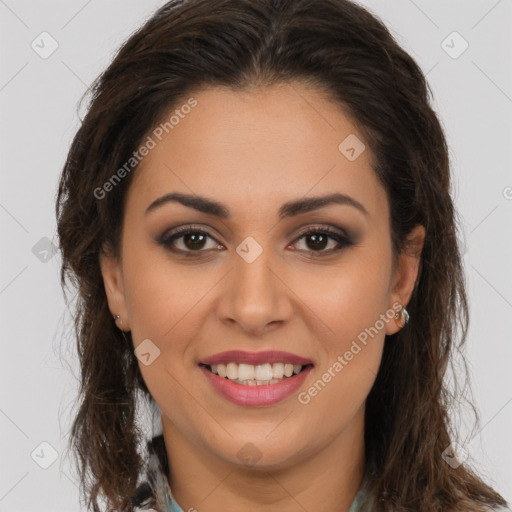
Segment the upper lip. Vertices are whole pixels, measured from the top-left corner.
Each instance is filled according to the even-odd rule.
[[[258,365],[266,363],[290,363],[296,365],[300,365],[304,366],[309,364],[313,364],[311,360],[305,358],[291,353],[273,350],[257,352],[250,352],[239,350],[233,350],[215,354],[201,360],[200,364],[208,365],[217,364],[226,364],[231,362],[248,364],[253,365]]]

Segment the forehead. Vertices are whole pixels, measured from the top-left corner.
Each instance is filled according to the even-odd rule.
[[[274,201],[278,205],[287,200],[305,196],[337,192],[348,194],[364,204],[371,213],[381,215],[387,204],[384,191],[371,166],[371,153],[356,125],[339,104],[332,102],[319,90],[295,83],[263,87],[240,91],[218,86],[202,89],[186,97],[163,116],[161,127],[155,126],[149,134],[154,143],[135,171],[126,204],[136,208],[146,208],[157,196],[174,191],[211,197],[233,206],[233,210],[242,213],[250,206],[268,208]],[[189,104],[192,97],[195,107],[181,109],[180,106]]]

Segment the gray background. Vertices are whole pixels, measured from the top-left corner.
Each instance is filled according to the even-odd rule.
[[[77,372],[70,318],[59,287],[60,256],[51,252],[56,230],[54,203],[57,181],[69,144],[78,125],[77,103],[91,82],[109,62],[116,47],[158,7],[163,1],[110,0],[56,1],[0,0],[0,131],[0,221],[2,245],[0,255],[0,329],[2,352],[0,371],[0,511],[80,511],[74,473],[64,453],[77,387]],[[453,167],[456,204],[460,214],[465,265],[472,312],[467,351],[473,378],[474,399],[482,417],[480,427],[472,432],[465,412],[460,416],[463,444],[481,475],[508,499],[512,501],[512,373],[509,368],[512,357],[511,329],[512,309],[512,174],[511,170],[512,136],[512,0],[389,0],[360,2],[382,18],[398,40],[425,70],[435,98],[434,104],[447,133]],[[52,48],[50,39],[40,33],[47,31],[59,46],[47,59],[39,54]],[[462,54],[466,40],[469,46]]]

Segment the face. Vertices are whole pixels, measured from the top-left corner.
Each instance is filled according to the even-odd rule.
[[[138,359],[143,378],[161,411],[165,440],[226,464],[243,466],[249,457],[260,468],[276,468],[296,464],[340,442],[362,442],[365,400],[374,382],[380,363],[385,337],[399,330],[399,321],[392,317],[400,305],[407,305],[417,275],[418,258],[402,254],[393,269],[388,200],[372,168],[370,149],[350,117],[318,91],[296,83],[237,92],[222,87],[203,89],[193,95],[195,107],[183,109],[172,129],[150,133],[155,143],[134,174],[126,200],[120,261],[104,253],[100,259],[110,311],[121,316],[123,330],[131,330],[134,346],[147,355]],[[298,374],[282,376],[291,363]],[[181,194],[182,201],[162,198],[169,194]],[[422,240],[423,227],[411,234]],[[248,383],[232,382],[240,376]],[[312,198],[330,198],[323,203]]]

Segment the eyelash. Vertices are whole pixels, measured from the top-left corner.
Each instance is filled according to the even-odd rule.
[[[312,250],[305,251],[311,253],[311,257],[322,257],[323,254],[328,255],[338,252],[344,248],[355,245],[355,242],[349,237],[327,227],[314,227],[303,233],[296,238],[296,242],[312,234],[321,234],[326,235],[338,243],[338,247],[333,249],[316,251]],[[178,249],[171,247],[174,242],[186,235],[195,234],[205,235],[210,238],[215,239],[206,231],[189,226],[179,228],[172,232],[164,235],[157,242],[171,252],[181,254],[187,257],[197,257],[202,252],[207,250],[201,249],[195,251]]]

